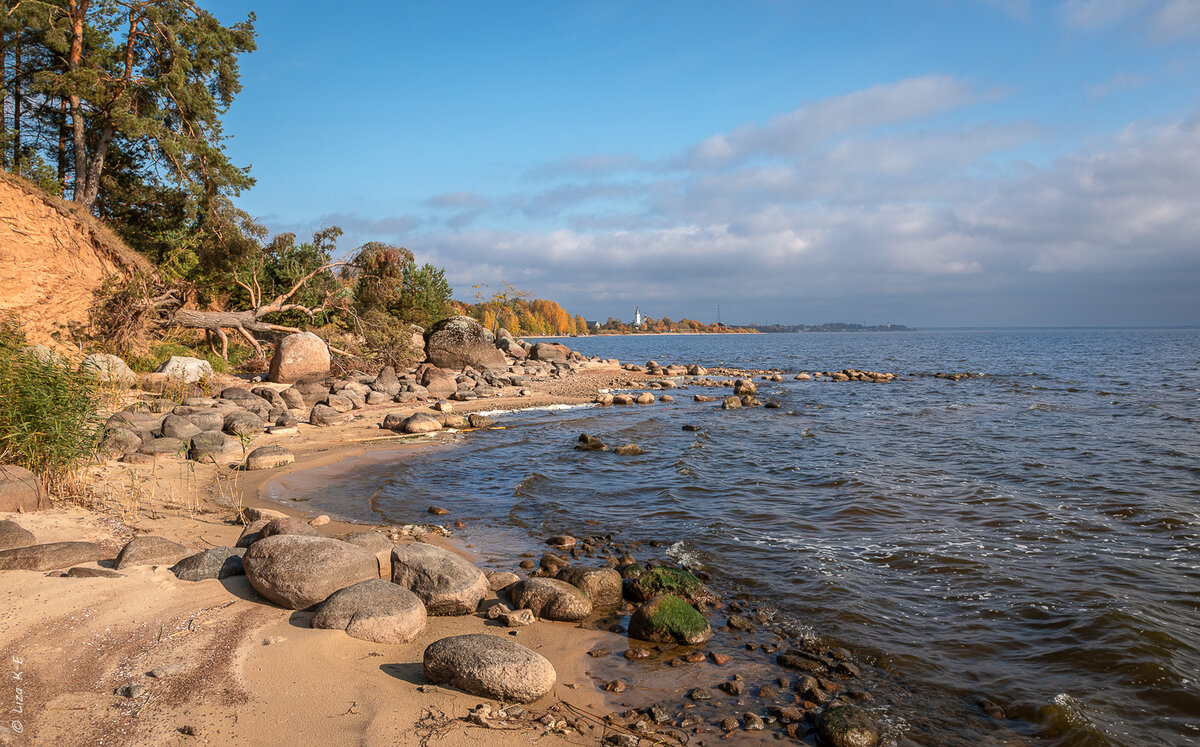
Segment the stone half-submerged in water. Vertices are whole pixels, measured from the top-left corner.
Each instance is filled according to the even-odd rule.
[[[817,732],[822,744],[826,744],[832,747],[876,747],[880,737],[880,730],[875,721],[862,709],[849,705],[838,705],[829,708],[820,716],[816,724]]]
[[[627,582],[626,587],[627,594],[636,601],[644,601],[663,594],[669,594],[683,598],[694,603],[713,600],[714,596],[695,576],[685,570],[662,566],[658,566],[648,570]]]
[[[631,617],[629,625],[629,635],[638,639],[653,642],[689,645],[699,644],[711,639],[713,633],[710,625],[705,617],[684,599],[670,594],[655,597],[638,608]]]

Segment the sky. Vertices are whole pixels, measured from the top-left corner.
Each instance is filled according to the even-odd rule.
[[[225,118],[228,153],[258,180],[237,202],[273,231],[307,235],[326,224],[342,226],[341,252],[373,239],[406,246],[422,261],[441,266],[462,301],[509,284],[591,319],[632,319],[635,306],[650,316],[739,323],[892,323],[919,326],[1200,325],[1200,0],[782,0],[618,2],[253,2],[205,2],[225,24],[257,14],[258,50],[241,60],[243,90]]]

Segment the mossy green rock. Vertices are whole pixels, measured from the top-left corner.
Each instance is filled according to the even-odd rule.
[[[831,747],[876,747],[880,737],[879,727],[871,717],[861,709],[854,706],[833,706],[822,713],[817,722],[817,733],[821,744]]]
[[[629,596],[638,601],[645,601],[660,595],[667,594],[690,599],[703,592],[704,586],[695,576],[684,570],[665,567],[656,567],[646,571],[630,581],[628,585]]]
[[[631,617],[628,629],[630,636],[645,641],[691,645],[702,643],[710,639],[713,634],[707,619],[690,604],[683,599],[672,595],[665,595],[655,597],[638,608]]]

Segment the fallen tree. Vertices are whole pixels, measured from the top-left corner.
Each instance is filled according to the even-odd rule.
[[[309,280],[322,273],[347,264],[344,260],[323,265],[310,272],[295,283],[291,289],[277,296],[268,303],[262,303],[262,292],[257,273],[252,274],[249,281],[234,276],[234,282],[248,292],[252,309],[240,311],[206,311],[178,308],[171,314],[167,325],[206,331],[211,348],[217,353],[214,338],[221,343],[220,355],[228,360],[228,330],[238,333],[254,350],[259,357],[264,357],[264,352],[260,343],[251,333],[268,333],[272,332],[293,333],[302,332],[300,328],[271,323],[261,320],[266,315],[290,311],[299,311],[312,318],[318,313],[330,309],[331,293],[319,306],[311,307],[289,301]],[[331,346],[330,351],[344,355],[348,353]]]

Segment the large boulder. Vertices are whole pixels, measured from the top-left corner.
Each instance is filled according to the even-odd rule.
[[[565,346],[557,343],[543,342],[539,342],[533,346],[529,354],[529,359],[545,362],[553,362],[564,363],[568,361],[571,351]]]
[[[541,619],[575,622],[585,619],[591,614],[593,606],[591,600],[578,588],[564,581],[541,577],[535,577],[518,582],[510,591],[510,596],[516,608],[530,610]]]
[[[358,583],[335,592],[321,604],[312,620],[312,628],[343,630],[352,637],[380,643],[401,644],[414,640],[425,629],[427,613],[421,600],[409,590],[386,580],[376,578]]]
[[[628,627],[629,635],[640,640],[663,643],[676,643],[684,645],[695,645],[709,640],[713,635],[711,627],[706,618],[689,603],[678,597],[671,595],[662,595],[654,598],[639,607],[632,615]]]
[[[620,573],[611,568],[591,568],[580,566],[570,566],[561,570],[556,574],[556,578],[566,582],[580,589],[591,601],[594,606],[607,606],[620,604],[622,597],[622,579]]]
[[[0,551],[0,570],[29,570],[44,571],[64,568],[101,559],[104,555],[103,549],[95,543],[74,541],[39,544]]]
[[[310,332],[303,332],[285,336],[277,346],[270,362],[269,381],[276,383],[293,383],[307,377],[317,378],[326,376],[330,371],[331,359],[327,344],[322,339]]]
[[[213,369],[209,362],[198,358],[182,356],[171,356],[168,360],[158,367],[157,372],[165,375],[172,379],[179,380],[188,384],[198,383],[201,379],[213,376]]]
[[[115,564],[117,570],[140,565],[171,565],[192,554],[192,550],[183,545],[159,536],[141,536],[133,539],[124,546],[118,555]]]
[[[290,535],[277,535],[260,539],[252,544],[243,557],[246,576],[257,591],[269,600],[285,608],[304,609],[324,601],[334,592],[362,581],[378,578],[378,565],[375,556],[366,549],[326,537]]]
[[[29,546],[36,543],[35,535],[11,520],[0,520],[0,551]]]
[[[426,648],[423,658],[424,675],[430,682],[459,688],[471,694],[507,702],[529,703],[542,697],[550,691],[556,681],[556,673],[551,663],[538,653],[507,639],[485,634],[469,634],[440,639]]]
[[[188,453],[188,458],[194,461],[213,460],[238,456],[242,455],[242,446],[239,440],[216,429],[215,431],[204,431],[191,438]]]
[[[15,465],[0,464],[0,512],[30,512],[39,510],[46,499],[40,479],[28,469]]]
[[[495,345],[494,335],[472,318],[464,316],[454,316],[435,323],[426,334],[426,352],[429,362],[438,367],[460,370],[469,367],[481,371],[505,369],[507,365],[503,354]]]
[[[103,384],[122,387],[127,389],[133,387],[137,382],[138,377],[120,357],[114,355],[95,353],[84,358],[80,366],[80,371],[86,375]]]
[[[428,544],[418,542],[392,548],[392,581],[413,591],[425,604],[428,614],[438,616],[472,614],[490,588],[484,574],[475,566],[457,554]]]
[[[227,578],[233,576],[245,575],[242,558],[245,552],[244,548],[215,547],[182,559],[169,569],[181,580],[197,582],[202,580]]]
[[[330,426],[340,424],[348,420],[350,416],[339,412],[326,404],[315,404],[309,414],[309,423],[316,426]]]

